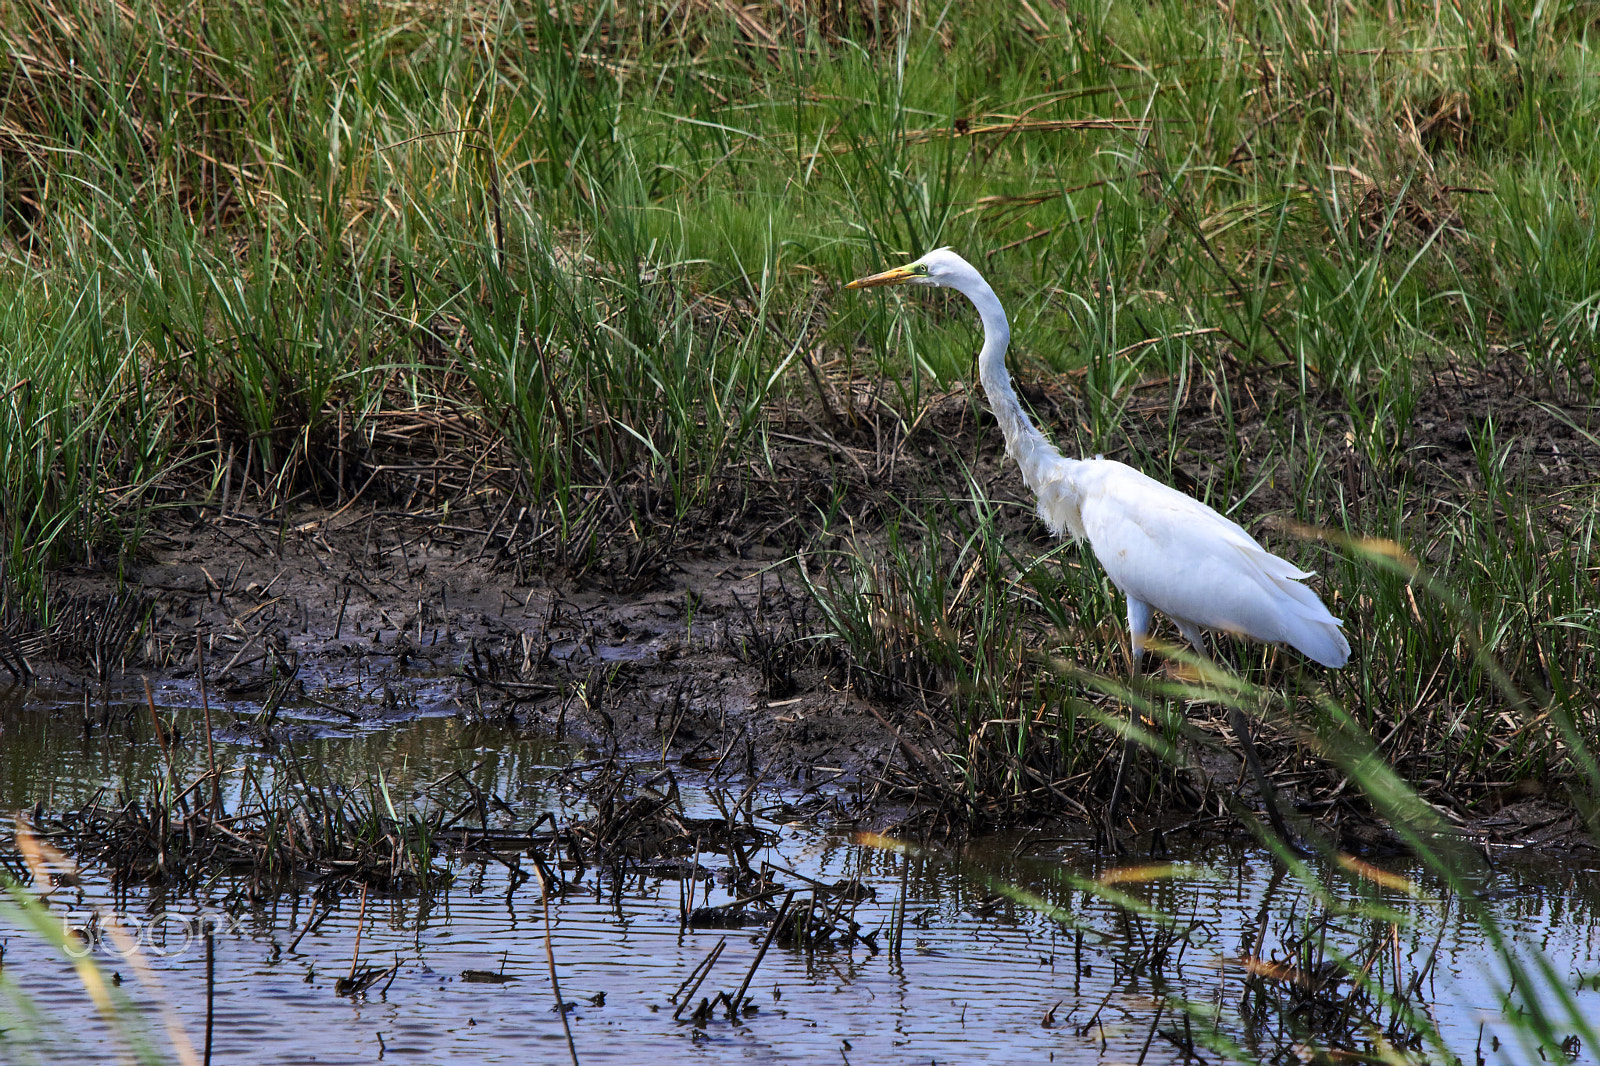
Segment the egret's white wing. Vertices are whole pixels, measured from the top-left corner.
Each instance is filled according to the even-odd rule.
[[[1099,562],[1117,588],[1177,620],[1240,634],[1258,640],[1288,643],[1326,665],[1341,665],[1348,659],[1348,646],[1338,628],[1339,623],[1301,579],[1310,575],[1262,548],[1244,529],[1211,508],[1118,462],[1098,460],[1084,462],[1078,471],[1081,524]]]

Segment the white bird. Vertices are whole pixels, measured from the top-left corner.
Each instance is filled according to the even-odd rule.
[[[850,282],[847,289],[909,284],[952,288],[966,296],[979,311],[985,338],[978,358],[980,379],[1004,435],[1008,454],[1019,464],[1025,483],[1037,495],[1037,512],[1053,533],[1087,541],[1109,579],[1126,596],[1133,666],[1138,669],[1155,610],[1167,615],[1200,654],[1205,656],[1202,629],[1220,630],[1265,642],[1288,644],[1325,667],[1344,667],[1351,651],[1338,620],[1302,581],[1312,575],[1264,549],[1245,529],[1208,506],[1114,460],[1066,457],[1039,432],[1018,400],[1004,363],[1010,335],[1007,317],[993,289],[973,266],[948,248],[940,248],[907,265]]]

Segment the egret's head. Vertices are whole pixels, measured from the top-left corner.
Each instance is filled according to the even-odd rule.
[[[928,253],[910,264],[849,282],[845,287],[851,289],[904,284],[913,284],[959,288],[963,280],[977,276],[976,270],[961,257],[948,248],[941,248]]]

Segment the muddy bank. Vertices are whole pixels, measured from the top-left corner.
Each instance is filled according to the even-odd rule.
[[[489,491],[427,499],[419,476],[365,475],[372,492],[334,507],[186,506],[155,512],[121,583],[108,571],[61,574],[56,591],[62,621],[33,657],[42,683],[95,689],[132,684],[140,674],[204,687],[209,698],[237,705],[263,744],[291,736],[308,722],[453,713],[579,740],[603,754],[647,755],[712,776],[844,785],[854,814],[871,821],[914,814],[920,827],[952,829],[1064,818],[1092,824],[1115,776],[1113,746],[1069,779],[1042,773],[1027,804],[974,809],[943,756],[952,735],[935,720],[948,691],[887,699],[916,685],[874,683],[840,642],[830,640],[799,574],[875,541],[901,506],[943,500],[969,475],[1003,504],[992,531],[1020,554],[1052,549],[985,407],[964,389],[932,402],[914,426],[875,415],[858,382],[828,380],[816,418],[801,413],[772,425],[771,467],[732,471],[691,514],[663,518],[646,487],[621,485],[611,518],[583,561],[562,549],[513,496]],[[1549,395],[1537,404],[1507,369],[1447,367],[1420,385],[1412,423],[1391,471],[1361,467],[1338,418],[1288,406],[1290,391],[1256,369],[1204,380],[1149,379],[1131,391],[1124,444],[1105,451],[1131,462],[1166,449],[1173,412],[1181,431],[1171,452],[1175,480],[1194,492],[1219,475],[1210,458],[1241,448],[1247,465],[1295,463],[1275,442],[1291,424],[1322,463],[1344,463],[1352,513],[1405,485],[1422,524],[1474,490],[1474,436],[1492,423],[1508,444],[1506,472],[1540,494],[1565,493],[1600,469],[1600,448],[1583,430],[1588,414]],[[1207,798],[1226,791],[1254,798],[1220,709],[1190,710],[1201,748],[1196,779],[1166,790],[1163,808],[1138,812],[1140,822],[1235,834],[1239,824]],[[1291,736],[1267,734],[1266,754],[1287,800],[1352,851],[1386,850],[1398,842],[1357,803],[1338,795],[1328,768],[1312,769]],[[1450,813],[1470,836],[1510,845],[1572,842],[1582,823],[1537,782],[1515,781]],[[1084,379],[1040,389],[1024,378],[1021,389],[1044,423],[1082,427]],[[1249,509],[1261,519],[1293,511],[1293,477],[1259,479]]]
[[[209,697],[292,731],[285,707],[301,722],[448,713],[506,722],[585,742],[606,753],[656,753],[681,765],[723,773],[801,780],[816,774],[879,766],[893,757],[894,738],[862,702],[828,681],[828,669],[795,645],[811,634],[809,602],[796,586],[791,551],[760,544],[741,552],[685,551],[659,566],[644,590],[605,589],[597,577],[563,581],[522,574],[503,536],[488,536],[494,513],[395,512],[352,508],[343,512],[306,509],[277,524],[245,511],[207,515],[184,525],[157,517],[119,599],[108,575],[78,574],[63,583],[76,613],[53,644],[55,654],[34,661],[38,683],[53,688],[137,687],[139,675],[206,684]],[[122,661],[94,670],[95,647],[115,642],[118,624],[139,613],[147,620]]]

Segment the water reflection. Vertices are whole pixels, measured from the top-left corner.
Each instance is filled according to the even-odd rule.
[[[572,761],[573,748],[540,738],[509,736],[504,729],[442,717],[413,719],[400,729],[386,723],[352,723],[283,713],[289,728],[270,732],[252,726],[253,704],[240,714],[212,703],[215,742],[208,750],[199,702],[188,689],[177,687],[157,694],[156,713],[166,745],[157,742],[155,718],[143,700],[83,709],[71,702],[44,697],[0,699],[0,809],[9,811],[40,805],[51,811],[71,810],[91,800],[97,792],[147,794],[153,783],[167,779],[187,784],[215,763],[227,770],[223,794],[232,807],[246,792],[271,794],[290,763],[298,763],[311,785],[332,784],[350,788],[376,783],[396,794],[426,803],[431,796],[416,793],[421,787],[455,774],[457,786],[449,797],[470,793],[467,785],[544,809],[543,789],[551,771]]]
[[[1416,869],[1414,895],[1373,885],[1365,895],[1409,920],[1396,925],[1325,903],[1275,875],[1267,855],[1219,847],[1184,857],[1196,868],[1117,887],[1152,912],[1138,916],[1068,877],[1100,876],[1104,858],[1071,843],[1014,835],[949,855],[900,855],[809,827],[761,821],[778,842],[755,857],[825,882],[856,876],[877,890],[855,913],[878,946],[810,953],[774,946],[753,974],[754,1012],[674,1020],[674,993],[723,939],[727,944],[694,999],[736,990],[756,963],[765,929],[692,930],[679,925],[680,883],[628,873],[619,887],[590,870],[550,904],[550,940],[580,1061],[994,1062],[1182,1062],[1182,1040],[1199,1035],[1158,1004],[1175,994],[1234,1019],[1250,1013],[1241,956],[1293,958],[1288,946],[1315,918],[1327,944],[1369,961],[1373,974],[1415,974],[1432,954],[1423,989],[1455,1055],[1525,1060],[1501,1022],[1483,930]],[[90,870],[81,887],[51,899],[52,915],[72,926],[119,917],[123,936],[93,935],[92,951],[128,1003],[144,1040],[167,1050],[174,1030],[198,1044],[205,1015],[204,946],[191,919],[210,918],[216,930],[215,1061],[565,1061],[568,1053],[545,958],[545,915],[536,882],[521,883],[501,861],[456,860],[450,890],[430,896],[387,896],[317,895],[313,884],[270,896],[221,876],[187,893],[114,888]],[[569,749],[444,717],[366,731],[315,721],[293,745],[318,787],[385,788],[398,803],[453,806],[481,793],[505,800],[489,821],[525,828],[546,811],[565,824],[588,811],[555,772],[577,754]],[[138,791],[157,779],[192,780],[209,762],[195,710],[167,693],[162,727],[178,726],[169,771],[145,708],[134,705],[85,734],[81,708],[38,701],[0,707],[0,802],[5,810],[75,808],[97,792]],[[0,997],[4,1057],[50,1062],[112,1059],[122,1038],[97,1020],[70,962],[0,918],[4,978],[34,1015]],[[1558,871],[1503,871],[1487,884],[1503,927],[1573,975],[1596,972],[1596,883],[1587,869]],[[286,762],[230,719],[213,754],[227,768],[230,809],[249,791],[283,786]],[[1281,1028],[1294,1011],[1260,1009],[1263,1031],[1227,1030],[1262,1058],[1294,1042]],[[351,972],[359,932],[359,964],[398,969],[364,998],[339,998],[334,985]],[[1052,921],[1003,892],[1020,884],[1061,913]],[[886,934],[905,884],[903,951],[893,958]],[[704,792],[688,794],[690,816],[713,817],[720,808]],[[1320,871],[1346,901],[1358,894],[1332,870]],[[1589,986],[1573,995],[1600,1016],[1600,992]],[[470,970],[510,978],[501,984],[462,978]],[[1257,998],[1289,994],[1258,981]]]

